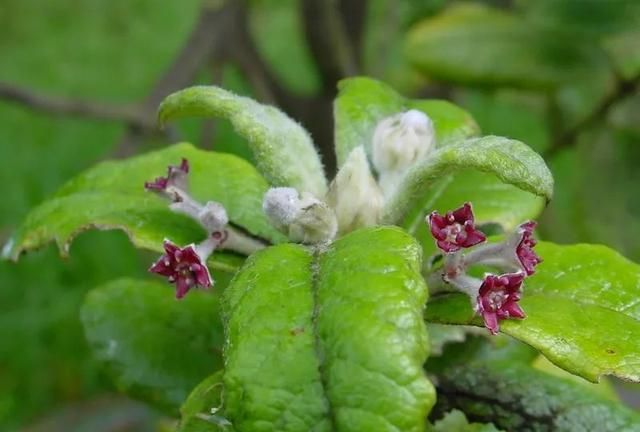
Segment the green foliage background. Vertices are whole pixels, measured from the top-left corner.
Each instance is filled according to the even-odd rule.
[[[17,264],[0,261],[0,430],[12,430],[73,401],[84,400],[114,389],[90,356],[78,317],[78,309],[87,289],[122,276],[143,276],[150,258],[135,251],[122,233],[93,233],[82,235],[72,248],[70,259],[61,261],[53,246],[25,257]],[[110,102],[128,102],[142,100],[184,43],[198,16],[200,1],[159,2],[152,0],[64,0],[44,2],[37,0],[5,0],[0,3],[0,80],[22,85],[51,94]],[[640,161],[640,94],[636,91],[613,106],[608,115],[578,138],[576,147],[561,151],[549,161],[556,181],[555,199],[544,214],[541,227],[544,238],[559,242],[607,243],[635,261],[640,260],[640,174],[636,167]],[[64,181],[111,155],[125,129],[121,124],[39,113],[0,100],[0,184],[4,185],[0,202],[0,238],[4,241],[29,210],[55,191]],[[523,141],[543,153],[553,139],[553,117],[547,116],[547,99],[531,89],[501,88],[453,83],[450,93],[454,100],[473,114],[485,134],[503,135]],[[369,12],[365,43],[365,70],[410,95],[432,81],[410,67],[402,49],[404,32],[424,17],[438,13],[447,3],[441,0],[419,2],[404,0],[395,2],[373,1]],[[252,1],[251,27],[260,50],[284,83],[299,94],[312,94],[320,85],[297,20],[296,1]],[[598,8],[597,1],[564,1],[556,3],[549,1],[516,1],[514,7],[541,25],[562,25],[571,39],[588,43],[629,29],[625,0],[614,0],[608,9]],[[230,125],[221,122],[216,129],[215,148],[249,157],[245,143],[233,134]],[[252,90],[233,67],[224,68],[222,85],[248,95]],[[200,143],[200,122],[180,122],[182,137],[209,148],[212,143]],[[198,82],[211,83],[211,75],[204,71]],[[140,150],[157,147],[160,143],[148,142]]]

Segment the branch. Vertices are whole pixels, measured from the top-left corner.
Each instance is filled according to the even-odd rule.
[[[235,1],[231,0],[224,4],[215,6],[206,2],[202,8],[195,27],[185,42],[182,49],[167,70],[152,88],[149,94],[142,104],[142,111],[145,116],[152,116],[155,121],[157,106],[168,95],[191,84],[200,70],[204,68],[208,61],[213,58],[219,59],[217,54],[221,51],[225,40],[224,36],[230,29],[235,7]],[[147,135],[144,130],[131,126],[121,140],[116,150],[116,155],[120,157],[128,156],[134,153],[139,144]],[[169,134],[174,134],[169,139],[175,141],[179,138],[174,130],[168,129]]]
[[[640,86],[640,77],[630,80],[626,80],[619,81],[617,87],[610,95],[603,99],[599,106],[586,117],[568,129],[556,135],[548,149],[543,153],[543,157],[547,160],[557,155],[559,151],[571,147],[575,145],[580,134],[594,125],[602,118],[606,116],[609,110],[620,100],[629,94],[636,91]]]
[[[68,115],[101,120],[125,122],[130,125],[146,130],[154,129],[156,119],[145,117],[137,105],[122,105],[102,103],[98,102],[47,95],[25,88],[0,81],[0,98],[12,102],[18,103],[35,110],[57,115]]]
[[[354,60],[360,69],[362,68],[363,46],[365,27],[367,20],[368,8],[369,4],[368,0],[339,0],[339,7],[343,25],[350,41]]]
[[[230,36],[230,43],[226,48],[225,54],[236,63],[247,79],[261,101],[267,103],[281,106],[286,110],[285,105],[291,105],[291,100],[293,96],[289,94],[281,84],[269,66],[264,60],[260,54],[250,32],[248,23],[246,6],[244,1],[237,1],[241,5],[236,9],[233,19],[233,31]]]
[[[302,16],[305,27],[305,35],[311,51],[320,72],[325,93],[332,95],[335,93],[335,84],[339,79],[359,73],[352,43],[348,36],[343,19],[340,14],[336,0],[302,0]]]

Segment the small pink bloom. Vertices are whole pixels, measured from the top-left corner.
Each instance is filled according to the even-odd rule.
[[[509,273],[497,276],[489,274],[484,279],[480,287],[477,299],[477,311],[482,314],[486,328],[494,335],[498,333],[499,329],[499,321],[508,318],[525,318],[525,314],[518,303],[521,297],[521,291],[522,283],[525,277],[524,273],[521,272],[517,273]]]
[[[439,214],[435,211],[428,216],[428,221],[431,233],[435,239],[438,247],[446,253],[455,252],[463,248],[467,248],[486,241],[486,236],[480,231],[475,228],[473,211],[470,203],[465,203],[463,206],[455,210],[447,212],[444,216]]]
[[[176,202],[180,202],[180,194],[174,192],[172,195],[168,189],[171,187],[180,191],[186,192],[188,188],[188,181],[189,165],[187,159],[183,158],[179,166],[168,166],[167,177],[158,177],[153,181],[149,182],[145,182],[145,189],[153,191],[168,194]]]
[[[165,254],[160,257],[151,267],[148,271],[167,277],[170,283],[176,284],[176,298],[181,299],[193,286],[199,286],[207,288],[213,284],[208,268],[196,251],[195,246],[191,245],[181,248],[168,240],[164,240],[164,244]]]
[[[533,221],[529,221],[520,225],[517,232],[521,235],[521,239],[516,247],[516,255],[523,268],[527,275],[532,275],[535,271],[535,267],[543,260],[534,252],[533,247],[538,243],[533,236],[533,232],[537,224]]]

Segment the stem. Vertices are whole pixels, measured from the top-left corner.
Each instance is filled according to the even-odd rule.
[[[487,243],[477,246],[464,256],[464,262],[465,268],[471,265],[476,264],[499,265],[505,262],[503,258],[505,243],[502,242],[498,243]]]
[[[248,256],[257,251],[265,248],[266,244],[243,233],[228,225],[226,229],[228,235],[227,239],[221,244],[221,249],[230,250]]]
[[[460,274],[453,278],[449,279],[449,283],[453,286],[459,291],[464,293],[468,295],[474,304],[476,298],[478,294],[479,289],[482,284],[482,281],[476,278],[469,276],[465,274]]]

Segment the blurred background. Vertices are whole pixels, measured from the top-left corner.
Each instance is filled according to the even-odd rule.
[[[555,199],[541,217],[541,237],[561,243],[588,242],[610,245],[632,260],[640,262],[640,0],[503,0],[458,2],[441,0],[254,0],[248,1],[67,0],[0,0],[0,183],[3,187],[0,203],[0,240],[3,244],[29,210],[49,196],[68,179],[103,159],[125,157],[181,140],[250,159],[246,145],[224,121],[184,121],[162,132],[155,129],[155,109],[166,94],[194,83],[215,84],[281,107],[310,130],[329,170],[333,170],[331,104],[339,78],[359,74],[371,75],[414,97],[451,99],[472,113],[485,133],[503,135],[524,141],[544,156],[556,179]],[[75,430],[100,431],[148,430],[159,416],[142,405],[122,398],[90,355],[77,314],[87,289],[120,276],[144,276],[149,259],[135,252],[121,232],[91,232],[80,236],[72,248],[71,258],[62,261],[53,246],[24,257],[18,264],[0,261],[0,431],[40,431]],[[633,405],[632,387],[620,387]],[[99,427],[91,414],[101,414]]]

